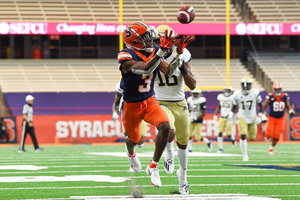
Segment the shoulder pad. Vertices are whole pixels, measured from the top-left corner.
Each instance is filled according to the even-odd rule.
[[[219,94],[217,97],[217,100],[220,101],[222,100],[223,96],[223,94]]]
[[[204,97],[200,97],[200,99],[199,99],[201,103],[206,102],[206,98]]]

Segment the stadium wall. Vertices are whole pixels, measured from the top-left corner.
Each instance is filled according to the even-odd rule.
[[[115,93],[111,92],[99,93],[33,93],[32,95],[36,97],[34,104],[34,124],[38,141],[42,143],[89,143],[114,142],[123,141],[124,137],[122,131],[121,121],[115,122],[112,119],[111,108]],[[17,133],[17,137],[10,136],[18,139],[14,142],[19,142],[21,137],[22,111],[22,107],[24,104],[24,98],[28,93],[6,93],[5,98],[11,108],[13,114],[16,118],[14,127],[11,127],[10,135]],[[218,134],[217,131],[217,122],[213,120],[213,114],[218,104],[217,95],[221,92],[202,92],[207,99],[207,114],[205,117],[202,135],[211,138],[216,138]],[[299,139],[297,131],[289,130],[289,124],[286,119],[286,126],[285,131],[281,139],[284,140],[290,140],[289,132],[294,135],[294,138]],[[154,141],[156,134],[156,130],[152,125],[148,125],[147,138],[148,141]],[[258,125],[258,133],[256,139],[262,141],[265,137],[260,125]],[[294,129],[298,129],[297,123],[294,119]],[[267,92],[262,92],[263,100]],[[237,127],[236,128],[236,137],[239,138]],[[186,97],[190,96],[190,92],[186,92]],[[25,143],[30,143],[29,138]]]

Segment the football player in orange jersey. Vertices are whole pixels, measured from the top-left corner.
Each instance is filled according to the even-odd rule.
[[[278,141],[281,134],[283,133],[284,129],[284,122],[285,122],[284,118],[285,110],[287,110],[291,116],[295,113],[293,109],[291,107],[289,102],[290,100],[288,94],[282,92],[282,84],[280,83],[274,83],[273,86],[274,93],[271,93],[266,96],[266,100],[264,103],[264,108],[270,106],[269,116],[266,129],[266,136],[267,140],[272,140],[272,144],[269,148],[269,154],[274,154],[273,148],[274,148]]]
[[[172,67],[172,69],[178,67],[179,59],[179,53],[170,64],[163,60],[164,55],[174,44],[178,43],[178,48],[180,52],[186,47],[188,43],[182,40],[180,44],[178,42],[178,35],[172,38],[172,30],[168,35],[165,31],[165,37],[159,36],[163,39],[160,47],[155,47],[153,42],[154,38],[154,30],[152,29],[146,24],[142,22],[133,22],[127,26],[123,32],[123,39],[127,49],[123,49],[118,55],[118,61],[120,65],[120,70],[124,81],[123,92],[124,103],[123,112],[123,120],[125,129],[128,135],[126,138],[126,148],[130,164],[135,172],[141,172],[141,164],[136,155],[134,147],[141,137],[140,132],[140,125],[142,120],[143,120],[153,125],[158,129],[158,133],[156,137],[155,148],[153,159],[146,169],[146,173],[151,176],[151,183],[156,187],[161,187],[161,182],[158,168],[158,164],[167,142],[170,131],[170,126],[168,117],[164,110],[159,105],[153,96],[154,94],[154,81],[159,70],[168,76]]]

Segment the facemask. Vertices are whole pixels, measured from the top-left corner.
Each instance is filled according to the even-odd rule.
[[[242,94],[244,95],[248,95],[250,92],[250,90],[242,90]]]
[[[152,47],[150,48],[145,48],[145,51],[148,53],[152,53],[153,49]]]
[[[225,96],[227,97],[231,95],[230,94],[229,92],[225,92],[224,95]]]

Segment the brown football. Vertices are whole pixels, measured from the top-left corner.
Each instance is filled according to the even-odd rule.
[[[184,6],[180,8],[177,13],[177,19],[180,23],[185,24],[187,24],[193,21],[195,17],[195,11],[193,7],[191,6]]]

